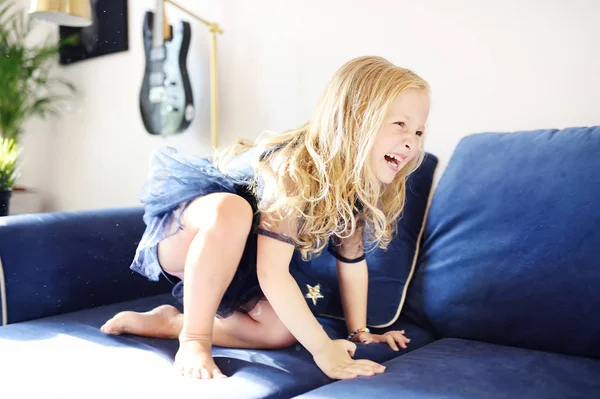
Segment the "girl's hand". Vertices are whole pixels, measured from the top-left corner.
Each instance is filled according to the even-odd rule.
[[[399,331],[389,331],[381,335],[364,332],[358,334],[353,337],[352,341],[356,342],[360,342],[365,344],[378,343],[388,343],[391,348],[395,351],[399,351],[398,345],[403,348],[406,349],[410,339],[404,336],[404,330]]]
[[[347,340],[339,339],[332,341],[314,355],[313,358],[318,367],[331,379],[345,379],[354,378],[360,376],[371,376],[377,373],[384,373],[385,367],[372,361],[363,359],[357,360],[352,359],[357,345]]]

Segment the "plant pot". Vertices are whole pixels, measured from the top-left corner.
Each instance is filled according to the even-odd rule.
[[[12,193],[12,190],[2,190],[4,191],[0,191],[0,217],[9,215],[9,209],[10,201]]]

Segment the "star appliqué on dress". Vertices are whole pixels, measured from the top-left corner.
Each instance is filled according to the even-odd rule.
[[[313,305],[317,305],[317,300],[324,297],[320,292],[320,284],[318,284],[313,287],[307,284],[306,284],[308,291],[308,292],[305,297],[309,299],[312,299]]]

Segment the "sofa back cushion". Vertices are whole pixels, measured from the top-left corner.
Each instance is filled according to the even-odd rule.
[[[147,279],[129,269],[138,243],[145,227],[142,217],[144,209],[140,207],[124,207],[8,216],[0,219],[0,272],[4,277],[4,281],[0,278],[0,300],[7,300],[1,314],[3,322],[9,324],[61,314],[122,301],[169,292],[171,285],[163,279],[158,283],[149,283]]]
[[[427,152],[422,164],[407,180],[405,206],[398,224],[397,232],[386,250],[372,249],[365,254],[369,273],[367,323],[371,327],[387,327],[396,321],[401,311],[408,286],[416,260],[418,238],[422,235],[425,213],[438,161],[434,155]],[[296,252],[290,266],[290,272],[294,277],[306,298],[307,302],[313,313],[323,316],[337,318],[344,318],[341,302],[337,277],[336,259],[327,250],[307,262],[303,261],[299,252]]]
[[[600,358],[600,127],[501,133],[484,133],[468,136],[460,141],[434,193],[428,215],[417,269],[409,289],[405,311],[411,318],[443,337],[455,337],[570,354]]]

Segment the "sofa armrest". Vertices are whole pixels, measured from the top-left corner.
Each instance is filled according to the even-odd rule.
[[[117,208],[11,216],[0,218],[0,274],[3,270],[5,288],[1,287],[6,301],[4,323],[14,323],[167,292],[171,286],[163,278],[157,284],[128,269],[145,227],[142,219],[143,211],[141,207],[129,208]]]

